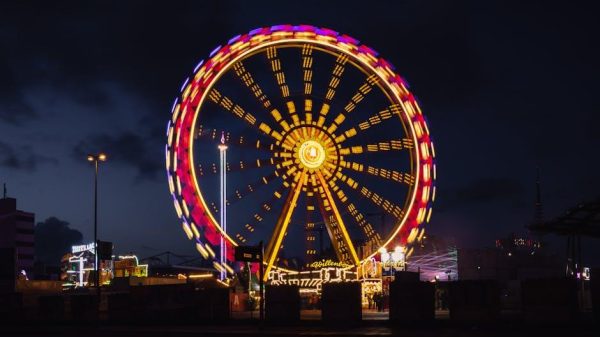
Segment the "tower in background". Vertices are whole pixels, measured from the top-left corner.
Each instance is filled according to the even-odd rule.
[[[541,186],[540,171],[539,167],[537,167],[536,174],[536,201],[535,203],[533,224],[536,225],[541,225],[543,222],[543,207],[541,193]]]

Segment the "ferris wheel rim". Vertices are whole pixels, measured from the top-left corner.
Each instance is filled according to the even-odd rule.
[[[415,185],[412,189],[408,208],[406,214],[395,224],[393,232],[389,234],[385,242],[380,245],[384,248],[393,241],[405,225],[416,207],[417,195],[422,189],[421,178],[421,147],[422,141],[418,139],[411,118],[407,114],[407,109],[405,105],[413,103],[420,114],[420,110],[409,91],[401,84],[405,91],[404,95],[409,98],[405,101],[400,90],[393,90],[390,77],[396,79],[400,77],[388,66],[385,70],[380,70],[380,61],[388,63],[372,53],[364,53],[369,57],[375,58],[374,65],[336,44],[331,41],[331,36],[326,36],[330,39],[314,40],[302,36],[297,38],[293,33],[292,36],[282,37],[274,41],[261,42],[229,59],[210,80],[205,84],[199,100],[192,112],[185,103],[189,101],[189,96],[185,97],[185,90],[189,89],[193,82],[182,87],[183,99],[180,104],[184,105],[182,114],[193,113],[193,118],[188,127],[193,130],[197,123],[200,113],[200,109],[204,104],[209,92],[224,74],[228,72],[235,63],[272,46],[285,45],[295,45],[300,46],[304,44],[318,45],[324,48],[332,48],[340,53],[348,56],[354,61],[369,69],[371,74],[375,74],[382,80],[380,85],[385,85],[387,90],[382,90],[387,96],[390,92],[394,94],[394,99],[390,101],[400,104],[410,132],[406,132],[414,141],[414,154],[411,150],[411,162],[413,156],[417,163],[411,163],[415,171]],[[193,145],[194,137],[188,137],[186,150],[188,165],[190,172],[190,180],[194,189],[194,197],[198,199],[200,206],[209,220],[208,224],[217,230],[232,246],[237,246],[238,242],[224,232],[205,202],[204,197],[200,188],[195,170]],[[215,59],[223,56],[218,54],[225,48],[233,46],[236,42],[231,43],[217,49],[211,53],[211,59],[200,68],[194,71],[195,78],[210,64],[215,64]],[[185,209],[187,203],[198,205],[186,199],[179,187],[180,202]],[[181,116],[179,128],[181,128],[185,119]],[[370,259],[375,253],[362,259],[361,262]],[[422,117],[422,124],[427,131],[426,123]],[[433,179],[435,179],[435,167],[433,163]],[[187,218],[193,220],[190,214],[185,214]],[[353,44],[356,49],[363,45]],[[425,208],[430,208],[428,199]],[[167,158],[167,170],[169,170],[169,164]],[[361,67],[356,66],[359,70],[364,71]],[[429,163],[434,162],[431,156]],[[178,132],[177,139],[182,134]],[[434,147],[431,143],[431,153]],[[180,175],[176,172],[178,181]],[[432,181],[428,186],[434,186]],[[276,34],[276,30],[270,34]],[[174,200],[178,199],[174,194]],[[188,221],[195,225],[194,221]],[[174,123],[177,118],[173,118]]]

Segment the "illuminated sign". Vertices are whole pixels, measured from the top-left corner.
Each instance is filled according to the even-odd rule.
[[[328,267],[315,270],[296,272],[290,272],[277,269],[269,271],[268,280],[269,284],[274,285],[296,285],[303,289],[307,289],[311,288],[319,292],[321,291],[323,283],[328,283],[351,282],[358,281],[357,272],[342,268]]]
[[[260,246],[239,246],[235,248],[234,256],[236,261],[248,262],[262,262],[262,252]]]
[[[72,253],[75,254],[87,251],[94,253],[94,243],[88,243],[90,244],[78,245],[72,246]]]
[[[333,267],[334,268],[346,268],[351,267],[351,265],[329,259],[326,260],[316,261],[309,264],[309,267],[314,269],[329,268]]]
[[[93,283],[93,278],[91,273],[95,270],[95,264],[99,262],[100,278],[101,283],[107,283],[112,277],[112,259],[107,261],[98,261],[96,258],[96,253],[95,245],[93,242],[86,244],[72,246],[72,253],[66,255],[67,259],[64,260],[64,274],[61,278],[66,282],[63,286],[69,286],[82,287],[90,285]]]

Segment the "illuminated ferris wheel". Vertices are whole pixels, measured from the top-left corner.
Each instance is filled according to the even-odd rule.
[[[200,62],[181,88],[181,96],[174,103],[167,133],[166,166],[174,205],[186,234],[205,258],[213,260],[214,266],[224,274],[232,273],[233,247],[265,242],[266,275],[273,268],[283,267],[292,268],[327,256],[345,265],[356,266],[374,257],[379,248],[406,244],[423,235],[422,225],[431,217],[431,203],[435,198],[435,175],[434,149],[424,117],[405,81],[394,72],[394,68],[374,51],[353,38],[328,29],[305,26],[282,25],[257,29],[231,39],[228,43],[213,50],[207,62]]]

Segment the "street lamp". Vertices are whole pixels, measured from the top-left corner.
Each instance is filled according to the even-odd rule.
[[[405,248],[400,246],[396,246],[393,252],[391,253],[390,254],[395,266],[400,265],[400,269],[404,271],[405,269]]]
[[[105,162],[107,159],[107,155],[101,152],[97,154],[88,154],[87,159],[89,162],[93,162],[95,167],[94,186],[94,244],[95,266],[95,286],[96,284],[98,295],[100,290],[99,277],[99,268],[98,249],[97,226],[97,206],[98,174],[99,162]]]
[[[394,250],[389,252],[387,250],[385,247],[380,248],[379,252],[381,257],[382,269],[382,273],[385,269],[389,268],[391,276],[395,276],[397,270],[401,270],[402,271],[406,270],[406,264],[405,247],[400,246],[396,246]]]

